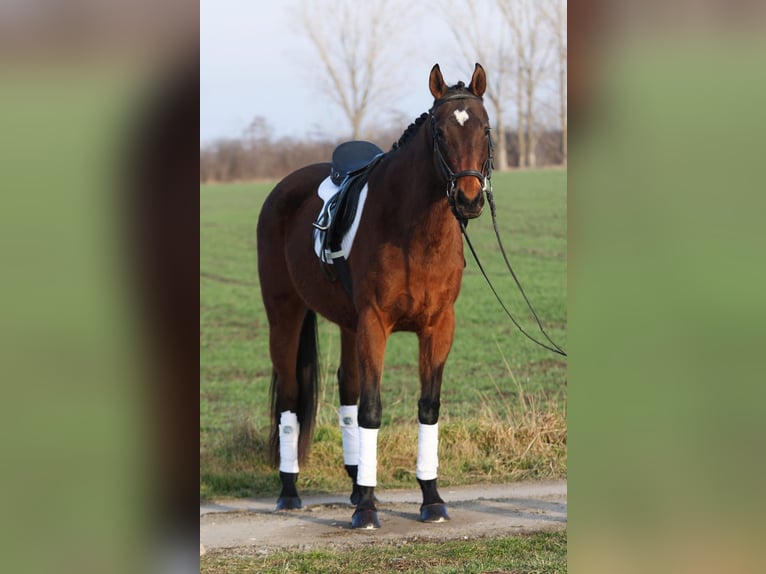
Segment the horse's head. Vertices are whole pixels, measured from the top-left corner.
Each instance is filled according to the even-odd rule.
[[[433,135],[435,160],[448,185],[447,194],[453,210],[458,218],[467,220],[479,216],[483,209],[484,199],[483,192],[488,183],[492,168],[492,145],[488,115],[482,101],[486,86],[486,75],[481,65],[477,63],[470,83],[466,88],[463,81],[449,88],[445,83],[437,63],[430,72],[429,88],[435,100],[429,113]]]

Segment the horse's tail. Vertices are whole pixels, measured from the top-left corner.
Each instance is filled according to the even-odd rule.
[[[298,387],[298,399],[297,416],[300,427],[298,450],[299,462],[304,463],[309,453],[316,418],[318,381],[318,354],[316,313],[309,309],[304,318],[300,334],[296,363],[296,372]],[[279,459],[279,428],[280,414],[277,402],[277,392],[278,384],[276,371],[272,371],[271,400],[272,425],[270,441],[271,459],[274,466],[278,465]]]
[[[298,420],[300,424],[299,449],[299,461],[304,462],[309,453],[316,419],[319,371],[318,362],[317,320],[315,311],[308,310],[302,325],[297,356],[296,369],[299,391]]]

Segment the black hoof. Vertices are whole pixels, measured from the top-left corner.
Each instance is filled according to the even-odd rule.
[[[377,510],[365,509],[363,510],[356,510],[352,517],[352,529],[377,529],[381,527],[378,519]]]
[[[450,520],[447,510],[446,505],[442,503],[435,503],[421,506],[420,515],[420,521],[427,523],[437,523]]]
[[[280,497],[277,502],[276,511],[287,510],[302,509],[302,503],[300,498],[296,496],[292,497]]]

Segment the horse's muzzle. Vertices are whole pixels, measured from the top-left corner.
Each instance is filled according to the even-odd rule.
[[[460,216],[466,219],[471,219],[479,217],[483,211],[484,203],[484,194],[481,190],[474,199],[469,199],[464,193],[462,189],[458,188],[456,193],[455,208]]]

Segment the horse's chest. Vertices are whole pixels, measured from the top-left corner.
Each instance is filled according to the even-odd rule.
[[[403,329],[412,328],[419,322],[425,321],[453,305],[459,293],[462,278],[463,264],[462,256],[452,258],[421,256],[399,252],[381,258],[379,271],[376,275],[381,281],[375,291],[378,306],[398,322]]]
[[[398,330],[414,330],[445,310],[451,309],[459,293],[465,261],[463,257],[462,240],[459,230],[448,210],[445,214],[427,212],[423,217],[415,218],[416,222],[403,229],[392,216],[374,222],[374,226],[367,229],[369,242],[358,241],[351,254],[350,263],[352,270],[357,308],[372,305],[392,322]]]

